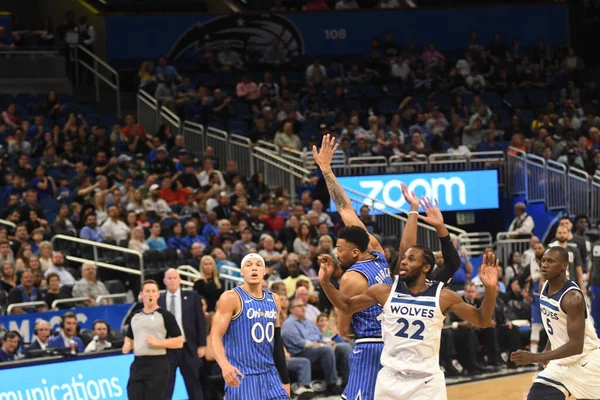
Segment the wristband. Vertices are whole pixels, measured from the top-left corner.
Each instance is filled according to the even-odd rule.
[[[409,210],[408,215],[416,214],[414,215],[419,215],[419,212],[417,211],[410,211]]]
[[[458,322],[453,322],[452,325],[452,329],[457,329],[458,327]]]

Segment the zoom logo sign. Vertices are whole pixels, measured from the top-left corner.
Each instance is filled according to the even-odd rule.
[[[376,210],[398,213],[402,210],[406,211],[407,205],[401,191],[401,183],[405,183],[410,191],[414,191],[418,197],[427,196],[438,200],[441,211],[460,211],[498,208],[499,204],[498,193],[498,175],[496,170],[487,170],[484,171],[448,172],[415,174],[385,175],[354,177],[340,177],[339,180],[352,200],[358,200]]]

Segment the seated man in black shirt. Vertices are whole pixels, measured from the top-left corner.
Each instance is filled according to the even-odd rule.
[[[34,280],[32,271],[29,269],[25,269],[21,275],[21,284],[12,289],[9,293],[8,298],[8,305],[13,304],[31,302],[42,301],[41,297],[38,293],[36,288],[33,286]],[[14,307],[11,312],[11,314],[20,314],[46,311],[46,306],[33,306],[31,307]]]

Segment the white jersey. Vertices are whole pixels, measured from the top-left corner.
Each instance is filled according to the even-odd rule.
[[[568,280],[560,290],[550,296],[548,294],[548,282],[545,282],[540,293],[540,305],[543,325],[550,341],[552,349],[556,349],[564,345],[569,341],[569,337],[567,327],[567,315],[561,306],[562,299],[567,292],[574,290],[581,291],[575,282]],[[590,352],[600,348],[600,342],[594,328],[586,305],[585,314],[584,344],[582,353],[580,354],[557,360],[559,364],[564,365],[571,364],[586,356]]]
[[[414,294],[408,290],[403,281],[396,276],[391,292],[383,308],[383,312],[380,317],[382,325],[382,333],[384,344],[381,360],[383,366],[401,373],[435,374],[440,372],[439,361],[439,353],[441,333],[445,317],[440,307],[440,295],[443,288],[443,282],[432,282],[428,289],[418,294]]]

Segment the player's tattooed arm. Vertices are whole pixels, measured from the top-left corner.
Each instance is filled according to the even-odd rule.
[[[317,147],[313,146],[313,154],[315,161],[321,170],[329,192],[331,199],[334,203],[342,220],[346,226],[358,226],[367,230],[364,224],[358,216],[355,211],[348,196],[337,179],[331,167],[331,162],[334,154],[338,146],[334,137],[328,135],[323,136],[321,149],[317,152]],[[377,240],[370,234],[369,250],[383,253],[383,249]]]

